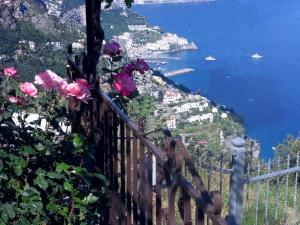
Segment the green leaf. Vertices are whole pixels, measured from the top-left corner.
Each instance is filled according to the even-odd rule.
[[[8,220],[9,220],[7,212],[2,212],[1,214],[1,218],[5,223],[5,225]]]
[[[34,154],[35,153],[35,149],[33,147],[29,146],[23,146],[23,148],[22,148],[24,152],[28,154],[29,155]]]
[[[56,179],[62,179],[65,177],[63,175],[58,173],[52,172],[48,172],[47,175],[49,178]]]
[[[94,176],[101,180],[107,185],[109,184],[109,181],[108,180],[104,175],[95,173]]]
[[[23,168],[20,166],[14,165],[16,166],[13,166],[14,171],[17,176],[21,176],[23,172]]]
[[[99,197],[93,195],[93,193],[90,193],[89,195],[85,197],[82,201],[83,204],[87,205],[92,204],[98,201]]]
[[[17,159],[19,160],[16,160],[15,164],[18,166],[23,167],[21,168],[26,168],[27,164],[27,161],[21,158]]]
[[[65,163],[58,163],[56,166],[56,170],[57,172],[66,171],[71,168],[71,166]]]
[[[10,219],[14,219],[16,215],[15,208],[16,207],[12,204],[5,204],[5,206],[6,212],[8,216]]]
[[[40,168],[34,173],[39,176],[44,176],[46,173],[46,171]]]
[[[35,182],[38,186],[44,190],[45,190],[47,189],[49,185],[47,181],[43,176],[39,175],[35,180]]]
[[[5,151],[1,149],[0,152],[0,158],[7,158],[8,156],[7,152],[5,152]]]
[[[18,224],[23,225],[31,225],[31,224],[25,217],[21,216],[18,222]]]
[[[82,148],[84,144],[82,139],[79,135],[75,133],[74,136],[73,140],[73,144],[76,149],[81,149]]]
[[[73,189],[73,184],[72,184],[68,182],[64,182],[64,186],[63,184],[65,190],[70,191],[71,192],[74,188]]]

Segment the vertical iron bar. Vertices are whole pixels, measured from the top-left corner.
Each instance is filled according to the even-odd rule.
[[[138,215],[138,176],[137,157],[138,153],[137,148],[137,138],[135,135],[133,138],[133,150],[132,154],[133,178],[133,225],[135,225],[139,224],[140,220],[138,219],[140,218]]]
[[[266,225],[269,224],[268,221],[268,212],[269,196],[269,177],[267,180],[267,187],[266,196],[265,211],[265,223]],[[271,161],[269,158],[268,165],[268,172],[267,172],[269,175],[271,166]]]
[[[108,150],[109,156],[108,154],[109,160],[109,177],[110,183],[111,197],[112,202],[111,203],[111,208],[109,218],[110,216],[110,221],[114,221],[115,220],[114,216],[115,217],[114,213],[113,204],[115,204],[114,193],[114,176],[115,176],[114,172],[114,168],[113,157],[114,157],[113,150],[113,113],[110,109],[108,115],[109,120],[108,133],[108,142],[109,152]]]
[[[120,120],[120,145],[121,163],[121,193],[120,197],[121,197],[122,210],[121,215],[122,213],[122,225],[125,224],[126,224],[126,206],[125,183],[125,130],[124,121],[122,120]]]
[[[192,225],[191,216],[191,199],[184,191],[183,193],[183,197],[184,201],[183,205],[184,209],[184,213],[183,217],[184,221],[184,225]]]
[[[107,177],[109,177],[109,145],[108,135],[107,135],[109,132],[109,122],[108,111],[109,110],[105,109],[104,114],[104,146],[104,175]]]
[[[288,199],[289,183],[289,174],[287,174],[286,177],[286,184],[285,199],[284,215],[284,225],[288,224],[287,223],[287,211]],[[288,155],[287,169],[289,169],[290,165],[290,155]]]
[[[255,219],[255,225],[258,225],[258,216],[259,204],[258,206],[259,202],[259,193],[260,181],[257,181],[256,186],[256,205],[255,209],[256,213],[255,216],[256,214]],[[261,175],[260,174],[260,162],[258,163],[257,176]]]
[[[127,125],[126,127],[126,176],[127,180],[126,185],[126,191],[127,209],[127,224],[130,225],[132,224],[132,207],[131,203],[132,203],[131,199],[132,195],[131,176],[132,176],[131,165],[131,131],[129,127]]]
[[[275,196],[276,200],[275,200],[276,202],[275,217],[275,225],[278,225],[278,209],[279,203],[278,205],[279,201],[279,176],[277,176],[276,181],[276,196],[275,194],[276,198]],[[280,161],[278,158],[277,163],[277,172],[279,172],[280,166]]]
[[[161,193],[161,189],[160,182],[162,174],[161,176],[160,172],[159,165],[156,159],[156,168],[158,176],[157,177],[155,189],[156,195],[156,225],[162,225],[162,208]]]
[[[208,157],[209,165],[207,171],[207,178],[208,186],[207,184],[208,193],[210,193],[211,183],[211,169],[210,171],[211,165],[211,152],[209,149],[208,153]],[[208,216],[207,219],[206,224],[208,225],[210,224]]]
[[[140,202],[140,209],[141,225],[145,225],[145,193],[146,189],[145,186],[145,147],[142,141],[140,140],[139,144],[140,144],[139,150],[140,150],[139,154],[140,158],[140,188],[139,192]]]
[[[147,190],[147,223],[148,221],[147,225],[152,225],[153,223],[153,203],[152,205],[153,197],[153,192],[152,187],[153,189],[152,178],[152,154],[148,149],[147,160]]]
[[[119,175],[119,171],[118,163],[119,165],[118,158],[118,118],[116,113],[113,113],[113,163],[114,172],[113,191],[113,196],[112,196],[114,200],[113,205],[114,203],[114,207],[113,209],[115,213],[116,209],[117,211],[119,206],[118,201],[119,203],[118,198],[119,180],[118,182]],[[119,213],[116,217],[116,221],[120,221],[119,220]],[[113,223],[113,225],[118,224],[120,223],[118,222],[117,223]]]
[[[294,203],[293,201],[294,214],[293,216],[295,220],[294,224],[296,224],[298,222],[297,219],[297,199],[298,183],[298,172],[296,172],[295,177],[294,192],[294,200],[293,198]],[[299,162],[300,152],[298,152],[297,155],[296,163],[296,167],[299,167]]]

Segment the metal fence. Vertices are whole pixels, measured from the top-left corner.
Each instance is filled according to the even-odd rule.
[[[213,188],[218,189],[223,197],[223,201],[225,205],[223,213],[230,215],[227,219],[230,223],[250,225],[277,225],[281,224],[288,225],[300,225],[300,203],[299,199],[300,191],[300,183],[299,174],[300,170],[299,161],[299,152],[294,160],[290,158],[289,154],[285,159],[278,159],[270,160],[266,163],[253,159],[242,139],[233,139],[230,151],[225,154],[223,152],[218,158],[213,158],[208,150],[206,156],[201,155],[201,157],[197,158],[195,163],[200,174],[206,175],[207,179],[206,184],[209,190]],[[292,167],[290,166],[292,160],[294,162]],[[231,159],[227,158],[229,154]]]

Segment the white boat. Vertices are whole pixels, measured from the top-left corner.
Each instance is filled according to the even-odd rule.
[[[263,57],[264,56],[257,54],[259,53],[256,53],[251,56],[253,59],[259,59]]]
[[[215,61],[217,59],[211,56],[208,56],[204,59],[207,61]]]

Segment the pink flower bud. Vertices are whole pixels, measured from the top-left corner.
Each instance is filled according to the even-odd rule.
[[[34,85],[34,84],[27,82],[20,84],[20,88],[21,90],[25,95],[33,97],[37,97],[37,93],[38,93],[37,89]]]
[[[26,99],[20,96],[9,96],[8,100],[12,103],[15,103],[19,105],[24,105],[26,103]]]
[[[139,71],[142,74],[146,73],[144,72],[148,70],[149,70],[149,65],[142,59],[137,59],[136,61],[131,64],[134,66],[135,70]]]
[[[106,43],[103,47],[103,54],[108,55],[111,57],[114,56],[119,55],[121,53],[121,49],[120,45],[116,42],[114,41],[113,41]]]
[[[7,67],[5,68],[4,69],[4,75],[5,75],[12,78],[18,78],[18,73],[16,68],[12,67]]]

